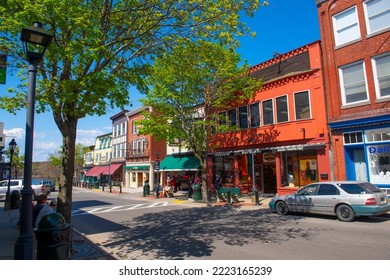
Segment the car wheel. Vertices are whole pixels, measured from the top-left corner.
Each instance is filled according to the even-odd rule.
[[[277,202],[275,206],[276,212],[280,215],[287,215],[289,212],[288,207],[285,202],[281,201]]]
[[[346,205],[341,205],[337,207],[336,212],[337,218],[341,221],[346,222],[350,222],[354,220],[355,216],[355,214],[353,210],[350,206]]]

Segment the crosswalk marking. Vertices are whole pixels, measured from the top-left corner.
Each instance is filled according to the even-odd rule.
[[[158,202],[160,203],[156,203],[144,204],[146,203],[131,205],[124,205],[107,207],[87,208],[82,208],[75,210],[72,211],[72,216],[76,216],[92,214],[97,214],[113,212],[126,211],[128,211],[136,209],[141,209],[157,207],[164,207],[169,205],[169,202]]]

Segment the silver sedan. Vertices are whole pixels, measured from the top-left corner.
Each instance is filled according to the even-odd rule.
[[[319,182],[308,185],[291,195],[273,197],[269,204],[270,209],[281,215],[285,215],[291,212],[307,213],[331,215],[336,215],[340,221],[350,222],[354,220],[356,216],[369,216],[380,215],[386,213],[390,210],[390,205],[388,201],[387,195],[384,191],[372,184],[367,182],[339,181],[332,181],[328,182]]]

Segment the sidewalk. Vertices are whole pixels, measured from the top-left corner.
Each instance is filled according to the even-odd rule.
[[[1,202],[0,209],[0,260],[14,260],[14,244],[19,235],[19,231],[17,228],[17,222],[19,218],[19,210],[15,209],[7,211],[4,211]],[[112,260],[116,259],[110,255],[102,248],[94,244],[85,236],[76,229],[73,229],[72,241],[72,249],[71,260]],[[185,192],[177,192],[173,198],[156,198],[152,192],[149,196],[143,197],[143,188],[133,189],[123,189],[121,194],[120,194],[119,189],[118,187],[112,188],[112,195],[120,195],[129,196],[133,199],[138,199],[141,201],[167,201],[184,205],[188,205],[190,207],[208,207],[206,203],[194,200],[190,198],[188,200]],[[259,205],[255,205],[250,196],[244,196],[239,198],[239,202],[229,205],[225,202],[213,202],[210,207],[232,207],[238,210],[254,210],[264,208],[268,208],[268,203],[271,197],[259,197]],[[102,189],[91,189],[97,192],[102,192]],[[104,192],[110,194],[109,189],[105,188]],[[77,190],[84,190],[86,189],[75,187],[73,188]]]

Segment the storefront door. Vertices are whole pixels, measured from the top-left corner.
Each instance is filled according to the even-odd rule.
[[[264,164],[263,167],[263,177],[264,189],[264,193],[277,193],[276,180],[276,169],[275,164]]]
[[[347,162],[349,161],[350,168],[347,168],[347,179],[349,180],[364,181],[368,181],[367,171],[367,167],[365,159],[364,152],[363,148],[359,148],[357,149],[352,149],[348,151],[347,150],[348,159],[347,157]]]

